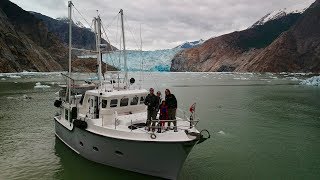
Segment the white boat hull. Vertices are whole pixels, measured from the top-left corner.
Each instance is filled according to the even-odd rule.
[[[55,135],[69,147],[77,153],[86,158],[92,161],[118,168],[154,176],[170,179],[177,179],[177,178],[185,160],[193,147],[197,142],[197,140],[185,142],[160,142],[140,141],[124,140],[98,135],[91,132],[74,127],[70,130],[66,128],[55,118]]]

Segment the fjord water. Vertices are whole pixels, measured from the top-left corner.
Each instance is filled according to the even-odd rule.
[[[153,87],[164,92],[164,88],[169,88],[177,96],[179,107],[186,110],[193,102],[197,102],[196,111],[200,118],[199,129],[206,129],[212,134],[211,138],[193,149],[182,168],[179,179],[320,179],[320,88],[299,85],[298,79],[306,79],[304,75],[277,74],[242,74],[220,73],[144,73],[145,88]],[[53,116],[57,110],[52,106],[58,89],[57,83],[62,81],[62,77],[58,74],[38,75],[25,75],[18,79],[3,77],[0,82],[0,179],[156,179],[156,178],[101,165],[87,160],[79,156],[67,147],[55,137]],[[52,88],[40,89],[33,89],[36,82],[50,85]],[[162,153],[154,156],[164,156],[168,153],[164,148]],[[134,74],[138,82],[139,74]],[[25,99],[26,95],[32,99]],[[151,160],[150,163],[158,163]],[[82,78],[87,76],[82,74]]]

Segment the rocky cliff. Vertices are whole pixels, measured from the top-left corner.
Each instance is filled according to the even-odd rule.
[[[4,73],[11,72],[34,71],[41,71],[45,72],[54,71],[62,71],[68,69],[68,49],[54,33],[50,32],[45,23],[29,12],[25,11],[18,6],[8,0],[1,0],[0,3],[0,72]],[[96,72],[96,61],[89,59],[79,59],[74,55],[72,55],[74,68],[73,66],[73,71]]]
[[[19,72],[24,70],[31,71],[61,71],[65,65],[66,60],[66,50],[57,38],[53,34],[49,32],[47,28],[43,23],[28,12],[7,0],[1,0],[0,3],[0,72]]]
[[[198,47],[182,51],[173,58],[170,71],[239,71],[244,72],[248,71],[253,72],[280,72],[284,71],[293,72],[320,72],[320,55],[319,51],[320,47],[319,40],[320,35],[319,26],[320,21],[319,16],[320,12],[319,5],[320,0],[317,0],[313,5],[302,14],[290,14],[267,22],[262,25],[256,25],[251,28],[239,32],[235,32],[214,38],[208,40]]]

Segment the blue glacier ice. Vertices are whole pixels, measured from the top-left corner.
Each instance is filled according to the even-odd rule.
[[[127,53],[127,61],[128,71],[140,71],[141,67],[141,63],[143,59],[143,71],[151,71],[166,72],[170,71],[171,63],[171,61],[176,54],[180,51],[184,49],[195,47],[200,45],[205,41],[201,39],[201,40],[190,42],[186,42],[181,45],[171,49],[167,49],[150,51],[128,50]],[[120,62],[119,64],[119,56],[121,52],[113,52],[115,53],[107,54],[103,55],[103,61],[115,66],[121,69],[122,70],[124,70],[123,63],[123,59],[121,55]],[[121,66],[118,65],[121,64]]]
[[[141,51],[131,50],[127,51],[127,61],[128,71],[140,71],[142,62],[143,60],[143,71],[170,71],[171,61],[175,54],[181,50],[183,50],[179,48],[176,48],[172,49],[159,50],[151,51]],[[119,68],[122,70],[124,69],[123,64],[123,59],[121,56],[120,61],[121,66],[119,67],[119,56],[120,52],[114,52],[116,53],[107,54],[103,56],[103,61],[115,66]]]

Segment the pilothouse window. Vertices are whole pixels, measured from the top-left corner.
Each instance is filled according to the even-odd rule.
[[[137,105],[138,103],[139,98],[137,97],[133,97],[131,100],[130,106],[131,105]]]
[[[143,104],[145,99],[143,96],[140,98],[140,104]]]
[[[107,106],[107,100],[102,100],[102,108],[106,108]]]
[[[129,99],[127,98],[122,98],[120,102],[120,107],[127,106],[128,106]]]
[[[110,107],[112,108],[113,107],[117,107],[118,101],[118,99],[112,99],[110,102]]]

